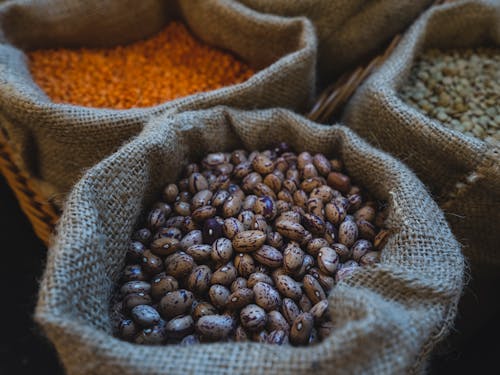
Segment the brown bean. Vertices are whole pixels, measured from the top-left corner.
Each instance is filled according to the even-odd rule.
[[[293,195],[297,190],[297,185],[294,180],[290,179],[285,179],[283,182],[283,188],[291,194]]]
[[[335,250],[329,247],[324,247],[320,249],[317,258],[317,262],[320,269],[327,274],[332,275],[336,272],[338,263],[339,263],[339,258]]]
[[[317,279],[322,288],[327,292],[331,290],[335,284],[335,280],[333,276],[324,273],[318,269],[316,268],[312,268],[307,272],[311,275],[316,279]],[[340,266],[340,263],[337,265]]]
[[[262,245],[262,247],[255,251],[253,254],[254,259],[266,266],[271,268],[275,268],[280,267],[283,263],[283,255],[280,251],[273,247],[268,245]]]
[[[243,210],[253,210],[254,205],[258,198],[256,195],[248,195],[244,198],[243,202],[242,207]]]
[[[310,192],[309,198],[320,198],[324,205],[325,204],[329,202],[333,199],[334,196],[333,189],[325,184],[314,189]]]
[[[207,265],[201,265],[194,268],[187,280],[187,287],[193,292],[198,294],[202,294],[206,292],[209,288],[212,275],[212,271]]]
[[[252,171],[251,162],[247,161],[243,161],[235,166],[233,170],[233,176],[236,178],[240,179],[244,178],[249,175]]]
[[[329,246],[328,242],[323,238],[313,238],[307,245],[306,251],[311,255],[315,257],[316,257],[322,247]]]
[[[248,159],[248,154],[246,150],[236,150],[231,153],[231,160],[230,158],[231,163],[235,164],[235,165],[245,161]]]
[[[280,214],[280,216],[276,219],[275,224],[282,221],[289,221],[297,223],[300,223],[301,219],[301,216],[299,212],[293,211],[289,210],[291,211],[286,211]]]
[[[279,176],[273,172],[269,174],[264,178],[263,183],[270,187],[277,195],[281,190],[282,184],[284,179],[282,174]]]
[[[302,216],[302,223],[305,228],[315,235],[323,235],[326,230],[326,225],[324,220],[320,217],[316,215],[307,213],[306,214]]]
[[[242,326],[238,326],[235,331],[234,336],[235,341],[238,342],[245,342],[249,341],[249,338],[245,330]]]
[[[240,313],[240,320],[244,328],[245,328],[252,332],[259,331],[264,328],[267,322],[267,315],[264,309],[254,304],[250,304],[243,308]]]
[[[257,172],[263,175],[265,175],[271,173],[274,169],[274,162],[267,157],[262,154],[259,154],[253,159],[252,164],[253,169]]]
[[[205,177],[201,174],[197,172],[191,174],[188,178],[188,183],[189,191],[191,194],[195,194],[200,191],[208,189],[208,183]]]
[[[375,218],[376,212],[375,208],[370,205],[365,205],[359,209],[354,213],[354,217],[356,221],[363,219],[364,220],[371,222],[373,222]]]
[[[281,294],[285,297],[290,298],[294,300],[299,300],[303,293],[300,284],[288,275],[278,275],[275,279],[276,287]]]
[[[191,216],[194,221],[198,222],[202,222],[209,218],[215,216],[216,212],[216,208],[212,206],[208,205],[207,206],[203,206],[196,209],[192,212]]]
[[[348,193],[351,187],[350,178],[347,176],[341,173],[337,172],[330,172],[327,177],[327,181],[328,185],[337,190],[338,190],[343,193],[346,194]]]
[[[193,258],[189,255],[185,253],[180,251],[169,256],[165,260],[165,273],[174,277],[178,279],[189,275],[195,264]]]
[[[277,310],[273,310],[268,313],[268,318],[267,322],[266,327],[268,331],[281,330],[286,331],[284,332],[289,332],[290,327],[287,321],[281,313]]]
[[[259,173],[255,172],[251,172],[243,178],[242,182],[241,187],[245,192],[250,193],[251,193],[256,186],[257,184],[262,182],[262,177]]]
[[[253,273],[255,272],[255,264],[254,259],[250,254],[244,253],[238,253],[234,259],[234,264],[239,274],[244,277],[248,277]]]
[[[301,242],[301,243],[308,239],[312,238],[311,234],[300,224],[290,221],[284,220],[280,220],[276,225],[276,230],[283,236],[289,239]]]
[[[312,331],[314,323],[313,316],[309,313],[305,312],[300,314],[295,320],[292,325],[290,331],[290,342],[294,345],[298,346],[308,344]]]
[[[288,337],[288,333],[282,330],[276,330],[269,333],[267,339],[267,343],[271,344],[280,345],[286,345],[289,341]]]
[[[162,195],[163,200],[168,203],[173,203],[176,201],[179,190],[176,184],[168,184],[164,189]]]
[[[275,201],[271,197],[267,196],[260,196],[256,201],[253,209],[254,213],[258,215],[262,215],[266,220],[272,220],[276,217],[277,213],[277,209]]]
[[[168,292],[160,301],[159,310],[162,316],[166,319],[170,319],[175,316],[185,314],[189,312],[193,303],[194,299],[193,294],[189,291],[184,289],[180,289],[172,292]]]
[[[148,216],[147,221],[148,225],[153,231],[165,225],[166,218],[162,210],[157,208],[151,211]]]
[[[389,237],[389,231],[383,229],[378,233],[373,242],[374,246],[375,249],[380,250],[385,246],[388,241]]]
[[[253,286],[253,291],[255,295],[255,300],[256,304],[263,308],[267,311],[275,310],[280,306],[281,302],[281,298],[277,290],[270,285],[266,283],[262,282],[258,282]]]
[[[143,256],[141,260],[141,266],[143,270],[147,273],[153,275],[162,272],[164,268],[162,259],[154,254],[149,250],[145,250]]]
[[[351,249],[352,251],[352,256],[354,260],[359,262],[360,258],[364,255],[370,251],[373,251],[373,246],[371,242],[367,240],[363,239],[360,239],[353,244]]]
[[[184,223],[185,217],[183,216],[171,216],[171,217],[167,219],[165,223],[165,227],[172,227],[176,228],[181,229]]]
[[[231,294],[229,290],[224,286],[219,284],[215,284],[210,287],[209,292],[209,296],[211,303],[215,306],[219,308],[224,308],[226,305],[228,301],[230,294]]]
[[[311,301],[307,296],[307,295],[303,293],[298,302],[298,304],[300,308],[303,312],[309,312],[311,309],[313,305]]]
[[[196,345],[200,343],[200,340],[197,334],[191,334],[186,336],[181,340],[180,345],[183,346],[189,346]]]
[[[139,330],[138,326],[133,322],[134,321],[129,319],[125,319],[120,321],[118,328],[119,334],[122,339],[129,341],[133,341]]]
[[[196,326],[196,331],[206,339],[214,341],[218,340],[222,340],[228,337],[234,328],[234,320],[230,316],[224,315],[207,315],[202,317],[197,321]]]
[[[359,263],[362,266],[366,266],[375,264],[379,262],[380,262],[380,251],[369,251],[360,258]]]
[[[230,262],[218,268],[212,275],[211,280],[211,284],[220,284],[226,286],[230,286],[232,282],[236,279],[238,273],[235,267],[232,262]]]
[[[301,152],[297,157],[297,165],[298,169],[302,169],[306,166],[305,165],[313,162],[313,158],[312,156],[309,152],[303,151],[305,152]]]
[[[233,294],[237,289],[247,288],[247,279],[243,277],[237,277],[233,282],[231,285],[230,290]]]
[[[194,210],[201,207],[210,205],[212,200],[213,194],[210,190],[206,189],[200,191],[195,194],[191,200],[191,209]]]
[[[149,294],[151,291],[151,286],[152,285],[147,282],[143,281],[129,281],[124,284],[121,287],[120,291],[123,296],[133,293],[140,293]]]
[[[376,235],[376,229],[374,225],[368,221],[364,220],[365,219],[361,219],[356,222],[356,223],[358,230],[358,237],[364,239],[371,241],[373,241]]]
[[[337,283],[341,281],[354,273],[354,271],[359,267],[343,267],[337,271],[335,275],[335,282]]]
[[[303,262],[299,270],[294,272],[293,275],[294,277],[299,279],[303,277],[315,263],[315,262],[314,258],[310,255],[309,254],[305,254]]]
[[[138,305],[148,305],[152,304],[152,300],[150,295],[142,293],[131,293],[133,294],[128,294],[124,297],[123,302],[123,304],[122,304],[124,312],[128,312]]]
[[[214,262],[219,263],[226,263],[231,259],[233,254],[233,250],[231,240],[226,238],[222,237],[215,241],[212,245],[211,257]]]
[[[300,269],[304,260],[305,254],[304,252],[297,243],[292,241],[286,247],[283,253],[283,263],[285,270],[292,273]]]
[[[194,323],[193,318],[189,315],[182,316],[176,317],[171,320],[167,323],[165,328],[167,333],[168,337],[175,339],[180,339],[194,332]]]
[[[195,230],[186,234],[182,239],[180,243],[180,245],[181,249],[186,250],[190,247],[194,245],[201,244],[203,243],[203,236],[201,230]]]
[[[225,219],[226,218],[238,215],[241,209],[242,205],[242,201],[239,197],[235,195],[231,195],[231,196],[227,198],[223,205],[222,210],[222,215]]]
[[[317,280],[311,275],[308,274],[304,276],[303,283],[304,292],[309,298],[314,305],[322,300],[326,299],[326,295],[323,289]]]
[[[203,244],[198,244],[190,246],[187,250],[186,248],[186,253],[192,257],[194,261],[199,262],[204,262],[210,259],[212,250],[212,246]]]
[[[151,285],[151,293],[154,299],[158,300],[162,298],[166,294],[173,291],[177,290],[179,287],[177,280],[174,277],[165,275],[160,275],[152,279]]]
[[[249,276],[247,283],[248,288],[253,288],[257,282],[262,282],[266,283],[270,285],[274,285],[272,278],[268,275],[264,273],[260,272],[255,272]]]
[[[233,238],[232,243],[234,250],[238,252],[250,252],[254,251],[258,249],[265,243],[266,237],[265,233],[261,231],[252,230],[248,230],[239,233]]]
[[[345,220],[340,224],[338,233],[339,239],[339,243],[341,243],[350,248],[358,238],[358,229],[356,224],[353,219],[348,219],[349,217],[348,215]]]
[[[135,337],[134,341],[136,344],[153,345],[159,345],[163,344],[166,340],[167,336],[164,323],[158,324],[151,327],[145,328],[139,331],[138,335]]]
[[[347,215],[347,211],[342,205],[338,204],[335,202],[331,202],[326,204],[325,209],[325,215],[327,219],[331,222],[336,225],[338,225],[344,220],[346,215]]]
[[[181,245],[179,240],[175,238],[167,237],[161,237],[151,242],[151,251],[155,254],[160,256],[164,256],[172,254],[181,248]]]
[[[310,312],[314,319],[316,323],[317,324],[321,322],[325,317],[326,319],[326,314],[328,310],[328,304],[329,306],[328,300],[322,300],[313,306],[309,312]]]
[[[258,182],[252,190],[253,194],[254,194],[259,197],[267,196],[276,201],[277,197],[273,190],[268,186],[262,182]]]
[[[247,288],[241,288],[233,292],[229,297],[227,302],[226,307],[231,310],[235,310],[240,309],[253,302],[254,300],[254,290]]]
[[[331,165],[329,160],[322,154],[315,154],[313,158],[313,163],[319,173],[324,176],[328,176],[331,170]]]
[[[132,241],[129,245],[128,247],[126,256],[128,261],[134,262],[138,261],[142,258],[143,254],[146,249],[145,245],[141,242],[137,241]]]
[[[237,219],[243,224],[244,230],[252,230],[254,229],[255,215],[252,211],[241,211],[238,216]]]
[[[268,231],[266,238],[266,242],[268,245],[278,249],[281,249],[283,245],[283,238],[278,232],[274,232],[270,231],[269,233]]]
[[[193,310],[192,315],[195,320],[199,320],[202,316],[211,315],[217,314],[217,309],[211,304],[207,302],[199,302]]]
[[[270,226],[268,226],[267,221],[262,215],[258,214],[255,216],[253,227],[252,229],[257,230],[259,230],[267,234],[270,230]]]
[[[222,229],[224,234],[227,238],[232,239],[239,233],[244,231],[245,229],[243,223],[242,223],[236,218],[232,217],[224,219],[224,223]]]
[[[352,253],[351,249],[344,245],[339,243],[335,243],[330,246],[330,247],[335,250],[339,257],[342,262],[346,261],[352,257]]]
[[[216,152],[218,153],[211,153],[206,156],[202,161],[202,165],[206,168],[209,169],[213,169],[218,166],[216,165],[222,164],[228,161],[229,161],[229,159],[225,154],[221,152]]]
[[[285,318],[290,325],[292,324],[300,313],[299,307],[297,305],[293,300],[288,298],[284,298],[282,302],[282,304],[281,308],[283,317]]]

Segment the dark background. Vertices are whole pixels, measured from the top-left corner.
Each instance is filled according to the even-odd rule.
[[[0,348],[0,374],[63,374],[62,367],[52,346],[32,320],[37,294],[38,284],[42,274],[46,257],[46,250],[44,246],[33,233],[30,223],[21,211],[13,194],[4,179],[0,175],[0,225],[3,242],[0,282],[4,286],[2,292],[2,337]],[[500,366],[496,364],[500,358],[500,314],[494,311],[487,320],[475,322],[480,329],[464,342],[462,331],[455,332],[455,336],[463,342],[459,345],[444,345],[440,350],[443,354],[431,361],[429,374],[500,374]],[[500,300],[499,284],[490,286],[493,293],[483,293],[479,290],[473,290],[472,297],[480,306],[482,300],[489,298]],[[462,322],[469,317],[462,317]]]

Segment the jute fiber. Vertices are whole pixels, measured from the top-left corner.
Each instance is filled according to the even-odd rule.
[[[344,72],[352,69],[385,47],[394,35],[404,31],[426,8],[432,4],[433,0],[383,0],[379,1],[357,0],[237,0],[256,10],[284,16],[305,16],[313,22],[318,36],[318,80],[320,84],[327,84]]]
[[[471,281],[460,303],[457,333],[453,338],[454,347],[464,344],[482,327],[500,311],[500,302],[497,297],[497,290],[491,287],[500,283],[500,151],[480,140],[468,137],[457,131],[449,129],[403,102],[398,95],[398,90],[408,78],[412,64],[421,52],[429,48],[450,48],[490,46],[500,46],[500,1],[462,1],[441,6],[424,14],[411,28],[392,55],[385,63],[357,92],[347,107],[343,121],[371,143],[403,160],[427,186],[444,212],[455,236],[463,246],[463,252],[470,267]]]
[[[394,374],[423,372],[429,355],[436,343],[446,336],[453,321],[463,282],[464,263],[459,244],[453,236],[443,215],[422,184],[402,163],[369,145],[344,126],[319,125],[284,109],[246,111],[217,107],[213,109],[162,116],[151,121],[137,137],[88,171],[71,192],[51,248],[41,286],[35,317],[55,346],[67,372],[71,374],[324,374]],[[252,343],[214,343],[188,347],[170,346],[141,346],[119,340],[111,336],[110,300],[123,268],[128,242],[141,215],[159,194],[163,185],[175,181],[186,164],[209,152],[233,150],[237,148],[263,149],[278,140],[288,142],[298,151],[320,152],[342,158],[350,176],[380,199],[387,200],[389,207],[387,226],[391,232],[379,264],[361,269],[335,286],[329,296],[331,318],[336,326],[333,335],[317,345],[300,348]]]
[[[19,157],[18,163],[31,174],[53,187],[54,193],[66,193],[86,169],[114,151],[133,136],[139,133],[150,117],[161,113],[208,108],[221,104],[239,108],[285,107],[298,111],[305,110],[311,103],[315,87],[316,39],[312,24],[305,18],[285,18],[262,14],[230,0],[184,0],[172,1],[148,0],[143,1],[121,0],[49,0],[31,1],[13,0],[0,4],[0,125],[5,128]],[[149,36],[163,28],[175,16],[185,22],[195,36],[212,45],[232,52],[259,72],[243,83],[217,90],[193,95],[152,107],[126,110],[99,109],[53,103],[34,82],[29,72],[25,51],[39,48],[112,46],[132,42]]]
[[[464,246],[464,251],[473,267],[478,264],[490,267],[500,268],[500,154],[500,150],[480,140],[466,136],[459,132],[449,129],[403,102],[398,95],[398,89],[407,80],[412,65],[420,52],[429,48],[447,48],[493,46],[500,46],[500,2],[495,1],[466,1],[440,6],[422,16],[405,36],[389,59],[357,92],[348,105],[344,119],[348,126],[375,145],[405,161],[429,188],[444,211],[455,235]]]

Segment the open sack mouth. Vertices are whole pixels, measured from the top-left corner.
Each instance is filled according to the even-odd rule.
[[[325,369],[334,366],[350,366],[356,371],[388,361],[397,368],[406,369],[421,365],[416,359],[448,329],[462,287],[463,261],[459,246],[451,234],[441,213],[418,180],[402,164],[368,145],[344,127],[319,125],[281,109],[247,112],[219,107],[212,110],[191,112],[153,119],[139,136],[89,171],[72,192],[61,220],[42,286],[36,317],[58,349],[68,354],[65,365],[71,368],[92,352],[92,360],[84,361],[88,371],[106,371],[111,363],[119,369],[148,367],[176,372],[201,370],[250,372],[274,366],[291,371],[307,368]],[[335,259],[340,260],[339,254],[327,246],[321,248],[313,259],[324,278],[304,277],[302,292],[313,302],[330,305],[321,315],[321,304],[311,312],[300,312],[302,320],[289,324],[292,343],[298,345],[306,343],[295,335],[314,320],[314,313],[333,322],[333,334],[323,336],[323,341],[305,348],[245,342],[217,343],[190,346],[170,345],[158,347],[133,344],[112,337],[115,316],[109,315],[116,287],[141,288],[141,283],[122,285],[124,265],[128,276],[134,278],[141,273],[126,265],[126,253],[138,223],[145,219],[144,209],[157,199],[164,185],[175,182],[181,175],[182,167],[210,152],[226,152],[240,148],[251,150],[268,148],[277,138],[288,143],[299,152],[306,150],[340,158],[345,167],[345,172],[374,196],[388,202],[386,225],[390,232],[378,264],[366,265],[346,274],[328,294],[319,281],[328,282],[326,270],[334,277]],[[157,302],[159,311],[154,312],[156,302],[135,304],[152,291],[140,291],[126,300],[133,322],[147,325],[160,316],[168,319],[170,334],[178,329],[185,333],[194,330],[212,338],[217,336],[211,328],[214,324],[224,332],[226,322],[232,315],[215,314],[216,318],[200,318],[195,329],[191,322],[184,303],[197,293],[196,288],[204,288],[203,281],[208,271],[200,262],[194,276],[190,276],[195,267],[191,260],[203,258],[204,249],[199,246],[164,256],[171,257],[160,265],[154,255],[169,250],[170,246],[149,243],[150,253],[142,254],[140,265],[148,273],[164,266],[165,274],[152,279],[156,292],[178,280],[179,289],[168,292]],[[263,266],[261,271],[286,260],[288,267],[297,259],[287,253],[310,255],[304,242],[315,232],[314,221],[297,223],[278,220],[276,225],[285,242],[297,241],[295,250],[286,251],[271,245],[247,252]],[[255,323],[255,333],[262,322],[260,317],[275,310],[285,317],[289,311],[273,307],[277,296],[264,281],[258,281],[251,290],[254,294],[253,302],[239,312],[241,325]],[[242,264],[235,261],[224,270],[220,266],[211,274],[219,284],[208,298],[208,303],[223,303],[231,271],[246,273]],[[341,224],[337,228],[339,243],[351,250],[357,239],[348,237],[353,233]],[[187,182],[187,192],[204,186],[204,180],[195,176],[178,184],[179,195]],[[235,253],[245,253],[246,236],[244,231],[230,241]],[[161,223],[167,208],[165,204],[148,216],[149,225]],[[266,198],[256,203],[257,215],[274,214]],[[170,208],[177,213],[185,213],[192,207],[179,198]],[[221,240],[214,257],[227,257],[229,242]],[[159,332],[152,324],[141,332],[144,343]],[[267,163],[265,152],[258,157],[257,170],[265,170]],[[295,236],[289,226],[303,232],[293,240],[285,236]],[[67,289],[64,279],[71,275],[73,288]],[[271,340],[281,341],[282,333],[273,333]],[[195,214],[198,220],[210,210],[204,209]],[[253,328],[243,327],[240,331],[252,335]],[[374,345],[361,355],[357,348]],[[257,187],[273,195],[267,184]],[[197,235],[187,234],[184,246]],[[260,230],[249,229],[261,241]],[[229,364],[221,359],[229,357],[238,359]],[[161,231],[175,233],[175,225]],[[195,289],[195,293],[182,288],[189,285]],[[391,359],[391,353],[398,352],[398,360]],[[228,205],[225,214],[229,216],[233,205]],[[286,276],[289,269],[273,276]],[[346,179],[331,179],[336,185]],[[348,193],[346,186],[333,185]],[[176,215],[167,219],[174,225]],[[267,223],[257,220],[258,228]],[[283,322],[275,312],[274,320]],[[265,337],[257,332],[257,341]],[[283,293],[293,293],[281,286]],[[145,250],[136,244],[136,251]]]

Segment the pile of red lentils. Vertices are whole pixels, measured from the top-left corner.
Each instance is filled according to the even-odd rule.
[[[50,49],[28,52],[30,71],[35,81],[54,102],[101,108],[126,109],[137,107],[149,107],[178,98],[201,92],[205,92],[245,81],[254,74],[252,69],[229,53],[217,49],[201,42],[191,35],[185,25],[179,22],[171,22],[159,33],[150,38],[129,45],[95,49]]]

